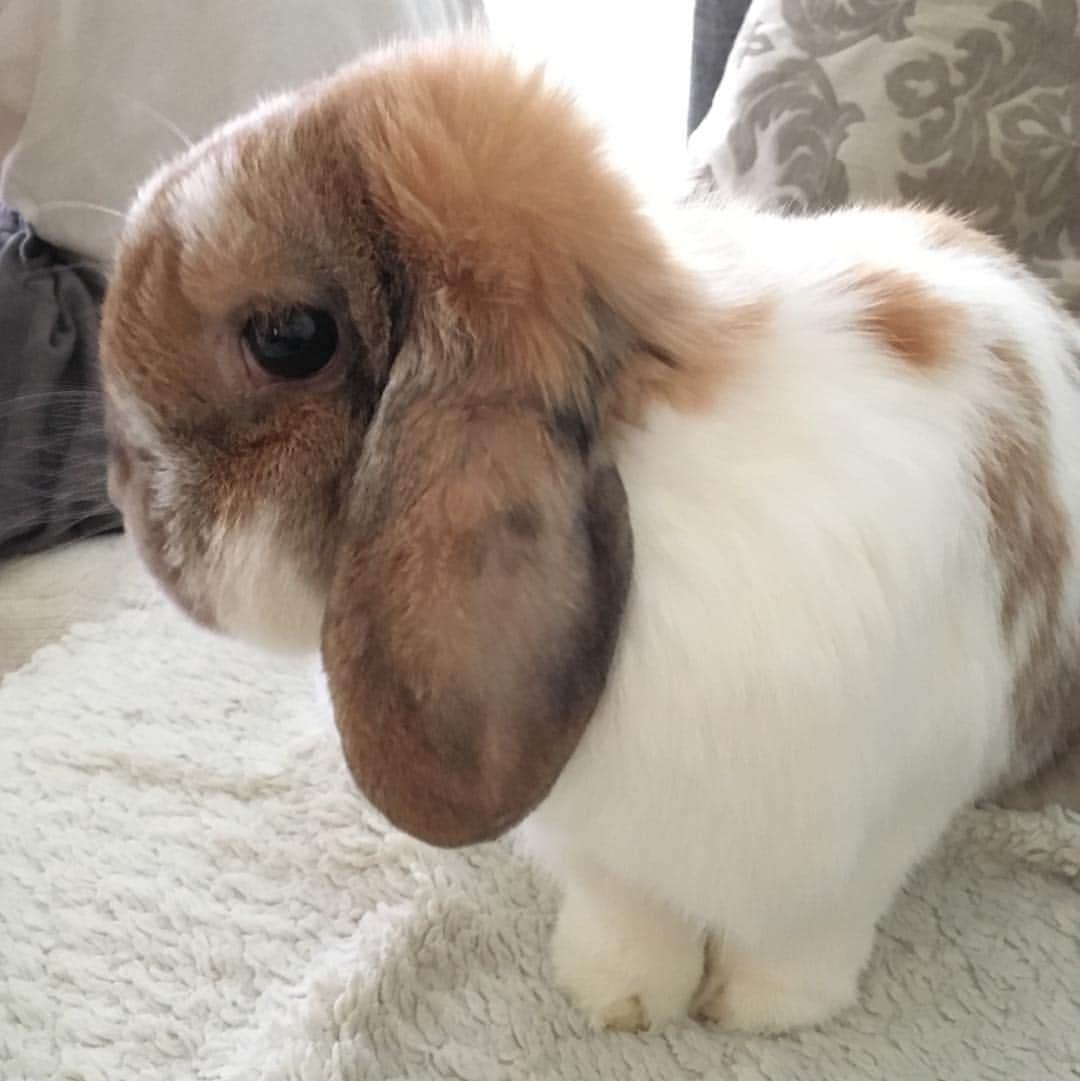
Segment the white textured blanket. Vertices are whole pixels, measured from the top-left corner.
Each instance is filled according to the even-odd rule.
[[[385,826],[352,791],[325,707],[315,704],[308,674],[253,655],[187,626],[158,600],[149,600],[102,623],[78,627],[0,684],[0,1078],[110,1081],[187,1079],[588,1078],[861,1079],[947,1078],[951,1081],[1017,1081],[1080,1077],[1080,815],[978,811],[961,820],[938,859],[918,873],[883,929],[860,1009],[821,1030],[775,1040],[731,1035],[691,1022],[650,1035],[592,1033],[550,985],[544,946],[554,909],[554,893],[502,844],[457,853],[427,849]]]

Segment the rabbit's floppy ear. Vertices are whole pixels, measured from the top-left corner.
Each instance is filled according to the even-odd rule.
[[[712,343],[723,331],[693,276],[675,262],[632,189],[610,169],[597,136],[566,95],[484,47],[423,48],[347,74],[328,99],[337,110],[331,131],[350,130],[364,153],[366,197],[396,250],[414,302],[374,418],[361,434],[323,627],[324,660],[347,761],[362,790],[394,823],[426,841],[453,846],[492,838],[514,825],[546,796],[573,752],[600,698],[614,654],[631,577],[632,545],[627,500],[610,449],[653,400],[679,406],[705,400],[715,367]]]
[[[426,391],[395,374],[363,443],[349,523],[333,579],[323,634],[324,660],[346,759],[363,792],[395,825],[432,844],[457,845],[492,839],[519,821],[546,795],[571,755],[601,694],[611,662],[630,580],[632,543],[625,494],[618,473],[592,436],[589,420],[526,400],[477,396],[460,390]]]

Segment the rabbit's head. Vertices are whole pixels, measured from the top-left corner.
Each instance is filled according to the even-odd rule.
[[[705,379],[693,361],[705,318],[688,277],[674,265],[629,188],[606,165],[598,139],[566,95],[476,43],[416,47],[379,55],[225,126],[154,176],[135,201],[104,310],[102,346],[111,448],[110,485],[141,555],[175,600],[204,625],[273,645],[321,648],[348,763],[364,791],[397,825],[433,843],[458,844],[494,837],[520,819],[547,793],[580,737],[606,683],[631,578],[632,548],[627,499],[612,457],[612,433],[656,398],[691,401]]]

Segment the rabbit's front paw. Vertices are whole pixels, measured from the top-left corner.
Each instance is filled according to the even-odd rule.
[[[692,1010],[702,1020],[714,1021],[726,1028],[747,1032],[776,1033],[820,1024],[856,1003],[858,978],[870,949],[872,931],[861,924],[793,939],[771,957],[725,953],[718,941],[710,940],[708,951],[708,973]]]
[[[856,997],[855,979],[849,974],[840,982],[823,982],[818,985],[785,982],[782,975],[746,972],[733,975],[724,987],[699,1002],[695,1012],[703,1019],[717,1022],[726,1028],[743,1032],[778,1033],[822,1023],[853,1004]]]
[[[657,1027],[685,1015],[702,975],[704,960],[703,935],[667,911],[636,898],[610,882],[584,888],[577,883],[568,891],[551,943],[556,982],[597,1028],[635,1031]]]

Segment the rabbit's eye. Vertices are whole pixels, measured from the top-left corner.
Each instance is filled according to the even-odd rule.
[[[258,313],[246,321],[242,331],[242,338],[251,357],[267,374],[280,379],[302,379],[313,375],[326,366],[334,356],[338,342],[338,329],[334,317],[326,311],[309,307],[295,307],[277,312]]]

